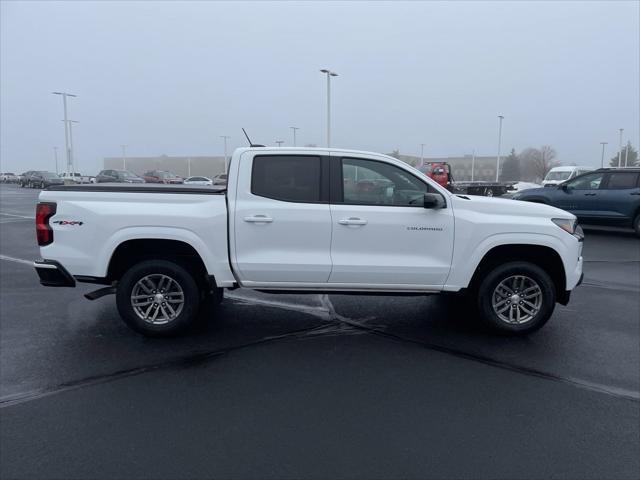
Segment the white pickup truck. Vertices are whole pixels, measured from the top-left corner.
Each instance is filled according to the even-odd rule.
[[[53,186],[41,192],[36,212],[36,232],[42,258],[34,263],[43,285],[73,287],[78,281],[108,285],[86,296],[91,299],[114,292],[121,318],[136,331],[152,336],[169,336],[186,328],[205,305],[217,304],[223,298],[223,289],[245,288],[274,293],[327,293],[426,294],[456,292],[472,299],[480,318],[502,333],[523,334],[539,329],[550,318],[556,302],[565,304],[582,278],[582,232],[573,214],[545,205],[519,201],[452,194],[405,163],[385,155],[340,149],[251,147],[236,149],[230,161],[227,187],[143,184],[106,184]]]

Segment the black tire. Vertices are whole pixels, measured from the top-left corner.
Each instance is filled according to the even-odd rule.
[[[200,303],[201,293],[196,281],[188,270],[176,263],[165,260],[145,260],[133,266],[123,275],[118,284],[116,294],[117,308],[124,322],[134,330],[146,336],[153,337],[167,337],[174,336],[182,332],[193,323],[197,316]],[[183,303],[181,309],[175,317],[163,323],[154,323],[141,317],[132,304],[132,296],[140,280],[151,275],[162,275],[170,278],[178,285],[183,294]],[[155,304],[154,310],[159,307],[165,303]],[[155,298],[155,292],[153,289],[150,298]]]
[[[485,275],[476,291],[476,301],[481,319],[493,329],[503,334],[520,335],[525,335],[539,329],[548,321],[554,310],[556,301],[556,288],[548,273],[533,263],[514,261],[495,267]],[[539,294],[536,300],[529,300],[537,303],[537,308],[530,308],[529,304],[522,304],[528,300],[520,299],[516,282],[515,296],[511,296],[505,293],[501,295],[496,292],[499,285],[505,280],[508,286],[510,281],[517,278],[517,282],[522,283],[521,277],[526,277],[525,281],[527,286],[537,285]],[[501,301],[496,303],[498,312],[505,307],[509,308],[501,314],[506,317],[509,312],[515,317],[519,313],[523,315],[521,323],[510,323],[509,318],[505,319],[500,317],[493,305],[494,299]],[[530,309],[535,315],[527,315],[522,308]],[[506,302],[502,305],[498,305],[502,300]],[[513,307],[516,302],[520,305]],[[514,308],[512,313],[510,308]]]
[[[636,235],[636,236],[640,237],[640,213],[638,213],[635,218],[633,222],[633,227],[635,231]]]

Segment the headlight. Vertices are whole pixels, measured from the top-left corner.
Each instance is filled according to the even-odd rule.
[[[576,229],[577,223],[577,219],[568,219],[552,218],[551,221],[564,230],[570,234],[574,234]]]

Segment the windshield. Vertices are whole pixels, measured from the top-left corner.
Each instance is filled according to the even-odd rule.
[[[119,176],[121,176],[127,178],[137,178],[137,175],[134,174],[128,171],[118,171]]]
[[[568,179],[571,175],[572,171],[557,171],[553,172],[553,171],[548,173],[545,179],[545,180],[549,180],[560,181]]]

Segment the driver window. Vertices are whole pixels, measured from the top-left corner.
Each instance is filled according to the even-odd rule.
[[[601,183],[603,178],[604,173],[595,173],[593,174],[589,174],[575,179],[567,183],[567,187],[568,186],[574,189],[581,190],[595,190],[599,189]]]
[[[343,200],[346,204],[404,206],[423,206],[424,193],[429,192],[428,185],[407,172],[395,166],[382,162],[362,159],[342,158]]]

